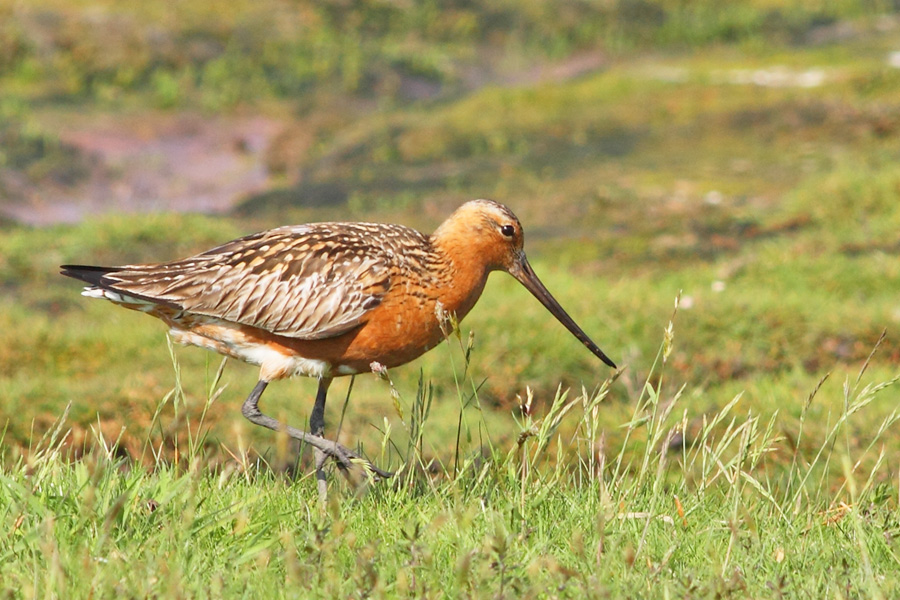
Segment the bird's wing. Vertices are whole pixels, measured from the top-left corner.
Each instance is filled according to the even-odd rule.
[[[390,287],[396,256],[388,245],[373,243],[380,226],[368,224],[318,224],[279,228],[238,239],[193,257],[168,263],[127,266],[105,274],[100,285],[150,301],[169,305],[184,311],[260,328],[281,335],[302,339],[319,339],[337,336],[365,323],[367,313],[379,305]],[[405,230],[404,234],[422,236],[417,231]]]

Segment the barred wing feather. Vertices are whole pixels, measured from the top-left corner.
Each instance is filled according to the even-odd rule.
[[[378,225],[321,223],[312,225],[278,228],[236,240],[190,258],[156,265],[127,266],[107,274],[103,282],[112,289],[197,314],[255,327],[281,335],[302,339],[320,339],[340,335],[362,324],[368,312],[379,305],[389,288],[396,255],[389,246],[376,246],[366,242]]]

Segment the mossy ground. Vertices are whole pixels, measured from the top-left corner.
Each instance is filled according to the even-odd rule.
[[[220,24],[220,32],[196,32],[210,56],[185,68],[142,53],[121,55],[107,71],[89,51],[81,11],[47,2],[45,14],[1,6],[0,43],[17,48],[17,60],[0,63],[3,157],[0,180],[75,187],[94,163],[53,138],[52,129],[68,112],[160,110],[254,111],[292,114],[293,128],[268,156],[277,185],[223,215],[109,215],[43,229],[0,223],[0,399],[5,417],[2,527],[10,533],[1,580],[20,595],[211,595],[528,595],[765,596],[770,595],[893,596],[897,591],[897,391],[892,385],[867,396],[865,385],[892,381],[900,369],[900,296],[899,70],[890,64],[900,42],[896,21],[856,2],[775,9],[761,2],[733,3],[688,20],[670,3],[619,2],[616,19],[642,7],[663,19],[653,27],[623,27],[600,43],[545,44],[554,31],[538,34],[539,10],[485,38],[493,86],[465,78],[473,63],[464,7],[446,21],[422,20],[458,26],[423,53],[419,35],[395,29],[322,29],[319,49],[335,60],[320,64],[300,46],[282,57],[266,44],[288,44],[291,22],[265,43],[252,37],[254,6],[237,3],[217,20],[199,12],[194,21]],[[56,274],[59,263],[113,264],[175,258],[269,226],[323,219],[395,221],[430,230],[459,203],[480,195],[504,201],[520,215],[534,268],[568,311],[613,359],[626,367],[595,414],[574,406],[523,475],[521,399],[534,390],[533,419],[548,414],[560,385],[590,396],[610,374],[510,278],[496,274],[457,337],[391,376],[401,399],[396,410],[388,384],[372,376],[356,377],[339,438],[392,468],[421,462],[429,474],[410,487],[376,486],[358,499],[338,480],[334,505],[320,515],[310,478],[288,481],[279,473],[297,459],[275,436],[245,424],[237,407],[255,383],[256,369],[229,362],[218,384],[227,387],[208,405],[220,359],[195,348],[176,348],[177,374],[159,322],[78,295],[78,286]],[[269,386],[263,405],[273,414],[301,426],[312,404],[315,382],[302,380]],[[521,66],[562,62],[579,52],[601,53],[601,66],[574,77],[553,77]],[[418,454],[407,444],[420,377],[433,388],[433,400]],[[36,26],[63,35],[67,22],[77,43],[51,55],[20,44]],[[175,20],[124,11],[120,23],[155,23],[186,44]],[[327,423],[334,433],[350,381],[332,385]],[[678,295],[681,302],[664,371],[654,365]],[[412,76],[439,84],[427,99],[405,97],[402,83]],[[62,443],[38,442],[69,405]],[[709,432],[704,427],[738,395],[739,401]],[[378,52],[354,54],[354,34]],[[295,80],[259,80],[293,67]],[[253,47],[242,55],[235,22]],[[237,60],[258,50],[274,62]],[[470,330],[475,348],[465,360]]]

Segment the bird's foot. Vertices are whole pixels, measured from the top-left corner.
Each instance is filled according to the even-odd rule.
[[[380,469],[371,462],[358,454],[342,445],[335,442],[329,442],[330,449],[325,450],[325,454],[334,459],[337,466],[344,473],[356,467],[361,467],[377,481],[390,478],[395,473]]]

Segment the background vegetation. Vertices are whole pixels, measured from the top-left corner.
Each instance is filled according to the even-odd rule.
[[[523,595],[767,596],[782,593],[855,597],[896,595],[899,443],[896,431],[900,255],[900,19],[892,2],[698,2],[626,0],[615,2],[237,2],[145,3],[0,0],[0,210],[10,218],[0,224],[0,404],[4,420],[0,524],[13,540],[1,560],[3,586],[20,596],[155,595]],[[429,231],[462,201],[487,196],[511,205],[525,225],[529,255],[546,284],[604,350],[626,368],[600,402],[596,394],[609,373],[510,278],[496,275],[457,338],[390,376],[401,397],[396,411],[387,382],[357,376],[342,419],[349,379],[333,385],[328,429],[386,466],[419,465],[417,484],[375,487],[359,498],[338,482],[334,506],[320,515],[309,479],[283,480],[285,464],[308,473],[308,459],[283,449],[277,437],[246,425],[237,408],[254,383],[257,369],[230,362],[218,379],[219,359],[194,348],[168,350],[160,323],[83,297],[56,270],[65,262],[108,264],[175,258],[268,226],[323,219],[396,221]],[[101,173],[114,184],[127,175],[61,134],[71,122],[154,123],[174,113],[212,120],[261,115],[279,124],[263,153],[268,187],[240,198],[226,214],[154,213],[135,205],[113,205],[79,222],[34,228],[12,219],[11,205],[47,209],[51,195],[85,193]],[[307,419],[315,382],[299,380],[269,387],[267,410],[298,425]],[[577,401],[552,428],[520,445],[523,433],[550,411],[561,385]],[[424,438],[417,440],[414,414],[432,394]],[[59,437],[42,439],[69,406]],[[673,342],[666,331],[680,292]],[[520,406],[531,388],[530,416]]]

